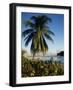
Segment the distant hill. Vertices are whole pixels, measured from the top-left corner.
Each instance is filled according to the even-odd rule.
[[[64,51],[60,51],[62,52],[57,53],[57,56],[64,56]]]

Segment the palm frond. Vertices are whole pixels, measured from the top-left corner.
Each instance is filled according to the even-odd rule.
[[[22,36],[24,37],[29,34],[33,32],[35,30],[32,29],[28,29],[22,32]]]
[[[35,22],[37,21],[37,16],[32,16],[31,19],[32,20]]]
[[[45,51],[48,51],[48,46],[44,37],[42,37],[43,41],[43,46],[44,44]]]
[[[55,34],[49,29],[44,28],[43,31],[45,33],[46,33],[50,35],[54,35],[55,37]]]
[[[28,27],[28,26],[32,28],[36,25],[30,20],[28,20],[27,22],[26,20],[25,26]]]
[[[24,39],[27,40],[25,42],[25,46],[29,46],[28,45],[32,39],[33,37],[33,33],[32,33]]]
[[[41,17],[41,21],[43,25],[45,25],[49,23],[47,22],[52,22],[52,19],[44,15],[42,16]]]
[[[55,34],[50,30],[48,30],[48,33],[55,36]]]
[[[45,33],[44,36],[49,40],[53,42],[54,42],[51,36],[50,35]]]
[[[45,47],[43,42],[43,38],[41,36],[40,40],[41,52],[45,53],[43,52],[45,52]]]
[[[33,20],[33,22],[34,22],[36,27],[40,26],[41,27],[43,28],[45,25],[46,23],[47,25],[47,23],[52,21],[51,18],[46,17],[48,16],[43,15],[41,16],[33,16],[32,15],[31,20]]]

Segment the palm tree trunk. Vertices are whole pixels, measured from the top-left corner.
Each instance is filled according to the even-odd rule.
[[[32,60],[34,60],[35,54],[34,52],[33,55]]]

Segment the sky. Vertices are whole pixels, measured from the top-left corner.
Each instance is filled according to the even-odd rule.
[[[55,36],[52,36],[52,37],[54,41],[54,43],[53,43],[50,41],[46,40],[48,45],[49,49],[47,53],[49,54],[58,53],[60,51],[64,50],[64,15],[62,14],[54,14],[50,13],[52,14],[47,13],[43,14],[45,13],[30,13],[22,12],[21,15],[21,32],[26,31],[24,30],[28,30],[27,29],[24,24],[23,22],[29,20],[32,16],[45,15],[48,17],[50,17],[52,20],[52,22],[49,22],[48,25],[50,28],[50,30],[54,32]],[[22,49],[27,50],[30,54],[30,49],[31,41],[30,43],[26,48],[25,43],[22,37],[22,41],[21,45]]]

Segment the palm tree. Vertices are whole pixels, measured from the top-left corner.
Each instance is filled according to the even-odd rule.
[[[26,31],[25,29],[23,33],[22,31],[22,36],[24,37],[25,45],[25,46],[29,46],[28,45],[31,41],[31,45],[30,49],[33,55],[33,60],[35,55],[37,53],[43,52],[41,53],[45,54],[48,50],[48,46],[46,42],[46,38],[47,39],[53,42],[53,40],[51,36],[52,35],[54,35],[54,33],[50,30],[48,26],[49,22],[53,21],[51,19],[51,18],[46,17],[48,16],[43,15],[41,16],[32,16],[29,21],[28,19],[25,23],[26,27],[28,27],[28,28]]]

